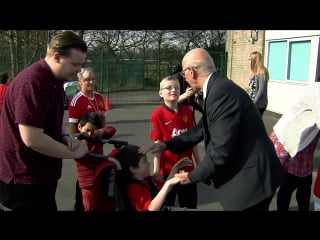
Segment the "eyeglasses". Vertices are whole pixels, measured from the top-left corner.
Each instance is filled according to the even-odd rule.
[[[180,91],[180,87],[167,86],[167,87],[162,88],[161,90],[167,89],[165,90],[172,91],[174,89],[178,91],[179,89]]]
[[[188,67],[186,68],[180,72],[180,74],[184,79],[185,77],[185,72],[188,70],[190,70],[190,67]]]

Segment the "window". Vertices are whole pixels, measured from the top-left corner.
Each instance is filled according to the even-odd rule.
[[[284,41],[279,41],[269,42],[269,51],[267,65],[270,75],[270,79],[284,81],[290,81],[307,82],[308,80],[309,69],[310,61],[311,40],[297,41],[292,41],[286,40]]]
[[[269,49],[268,62],[267,66],[269,73],[271,79],[280,80],[285,80],[286,59],[286,54],[287,42],[285,41],[280,41],[276,42],[270,42],[269,45]]]

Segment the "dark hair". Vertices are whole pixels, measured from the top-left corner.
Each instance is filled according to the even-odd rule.
[[[132,179],[131,174],[130,167],[138,167],[140,160],[143,155],[138,152],[139,147],[135,145],[126,145],[121,148],[115,157],[120,163],[122,169],[118,170],[115,176],[115,199],[117,207],[120,211],[134,211],[134,207],[131,204],[128,195],[127,191],[127,187],[129,183]]]
[[[139,165],[140,160],[143,155],[141,155],[138,151],[139,147],[135,145],[124,145],[119,151],[115,157],[119,162],[121,166],[121,170],[118,171],[116,175],[116,182],[124,188],[129,182],[131,178],[131,174],[130,167],[138,167]]]
[[[7,73],[3,73],[2,75],[1,73],[1,83],[4,84],[8,81],[9,77]]]
[[[52,37],[52,38],[48,45],[47,52],[48,55],[53,55],[54,53],[58,53],[62,55],[63,56],[69,56],[71,48],[72,49],[76,49],[81,51],[84,53],[86,53],[88,49],[86,42],[79,36],[75,33],[71,31],[66,31],[59,33]]]
[[[127,146],[123,146],[117,155],[117,159],[120,163],[123,170],[128,170],[129,172],[129,167],[138,167],[139,165],[140,160],[143,155],[138,152],[139,147],[135,145],[125,145]]]
[[[90,123],[94,125],[99,129],[102,128],[102,124],[101,120],[99,116],[96,112],[91,112],[84,114],[80,119],[79,123],[82,128],[86,123]]]
[[[179,75],[182,70],[182,66],[180,64],[178,65],[173,66],[172,70],[171,75],[178,73],[179,73]]]

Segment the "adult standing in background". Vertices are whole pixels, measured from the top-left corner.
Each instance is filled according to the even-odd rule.
[[[262,56],[260,52],[255,51],[251,53],[250,54],[249,59],[251,62],[251,73],[249,79],[249,88],[248,92],[250,97],[256,106],[262,116],[267,107],[268,101],[267,87],[268,87],[269,74],[267,69],[262,62]]]
[[[81,117],[85,114],[89,112],[95,112],[99,115],[104,127],[107,113],[105,106],[104,99],[102,94],[95,91],[96,85],[96,81],[95,76],[91,68],[82,68],[80,72],[77,75],[78,81],[79,79],[80,91],[75,94],[69,102],[69,128],[70,134],[78,133],[79,132],[78,128],[78,124]]]
[[[232,81],[216,72],[216,68],[213,60],[208,52],[200,47],[187,52],[182,61],[183,69],[181,73],[185,76],[186,81],[195,89],[203,89],[204,99],[204,113],[197,125],[182,134],[164,142],[158,142],[140,149],[141,153],[151,152],[156,153],[166,149],[179,154],[187,149],[191,148],[203,140],[205,145],[205,156],[196,168],[189,172],[178,173],[182,184],[201,182],[213,182],[218,197],[224,210],[233,211],[243,210],[252,211],[267,211],[277,188],[286,180],[285,173],[278,159],[273,146],[269,138],[261,117],[246,92]]]
[[[8,82],[9,78],[7,73],[3,73],[4,74],[1,74],[0,91],[0,112],[1,114],[2,105],[3,107],[4,96],[7,89],[9,83]]]
[[[53,36],[47,47],[46,56],[23,70],[16,76],[10,84],[5,95],[4,107],[0,116],[0,202],[6,207],[18,211],[56,211],[57,207],[55,197],[58,181],[61,177],[62,159],[82,158],[88,151],[86,142],[73,139],[65,134],[63,127],[64,108],[63,110],[64,94],[63,85],[64,81],[74,79],[85,61],[87,50],[87,45],[78,35],[71,31],[66,31]]]
[[[314,163],[314,152],[320,136],[320,82],[315,82],[306,87],[304,91],[301,95],[296,97],[296,99],[274,126],[270,134],[270,138],[274,144],[278,157],[288,177],[288,181],[281,186],[277,194],[277,207],[278,211],[288,211],[290,205],[292,194],[296,189],[296,199],[299,211],[309,211],[310,201],[312,189],[312,175]]]
[[[80,72],[77,75],[79,82],[80,87],[80,91],[69,101],[69,130],[70,134],[79,133],[78,126],[81,117],[90,112],[95,112],[100,116],[101,122],[102,127],[105,127],[106,111],[104,101],[102,94],[95,92],[96,81],[95,76],[91,68],[82,68]],[[79,211],[83,211],[84,209],[82,198],[81,190],[78,180],[76,182],[76,189],[74,210]],[[103,131],[99,130],[95,130],[92,137],[97,137],[101,138]]]

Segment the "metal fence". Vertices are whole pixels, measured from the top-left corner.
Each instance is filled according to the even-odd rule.
[[[150,92],[154,92],[157,94],[159,86],[159,81],[165,76],[170,74],[172,70],[173,64],[168,61],[162,61],[151,59],[142,59],[134,56],[130,59],[124,59],[111,56],[107,52],[103,52],[96,53],[88,52],[85,67],[91,67],[95,73],[97,81],[97,87],[98,91],[110,97],[109,100],[111,104],[116,103],[145,103],[146,99],[144,95],[150,95]],[[17,49],[12,53],[9,48],[0,48],[0,72],[8,72],[10,76],[14,76],[20,71],[28,65],[44,56],[45,50],[43,49],[34,49],[22,50]],[[214,60],[218,71],[219,71],[226,75],[227,65],[227,53],[223,52],[217,52],[211,51],[210,53]],[[14,64],[10,64],[13,58]],[[127,94],[127,98],[122,97]],[[153,97],[152,99],[157,99],[157,97]]]
[[[105,51],[98,54],[88,54],[85,66],[90,67],[94,70],[96,76],[98,91],[108,96],[111,104],[118,104],[122,103],[126,104],[135,103],[145,103],[151,99],[157,101],[158,98],[154,96],[158,91],[160,80],[165,76],[170,74],[172,70],[172,66],[169,62],[144,59],[122,59],[111,57]],[[215,62],[218,71],[223,73],[225,76],[227,68],[227,53],[223,52],[210,52]],[[152,98],[145,96],[149,96],[152,95]]]

